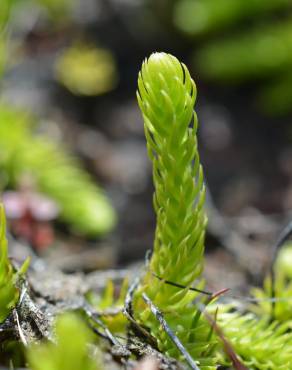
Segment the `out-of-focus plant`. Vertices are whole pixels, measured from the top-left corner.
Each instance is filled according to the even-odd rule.
[[[9,15],[12,1],[10,0],[3,0],[1,5],[0,20],[0,31],[2,32],[7,22]]]
[[[270,115],[283,115],[287,114],[291,111],[292,103],[292,74],[290,72],[282,74],[274,80],[265,85],[259,92],[257,96],[257,102],[261,109],[265,112]]]
[[[8,246],[6,236],[6,221],[4,208],[2,204],[0,204],[0,323],[2,323],[7,317],[11,311],[16,305],[18,301],[19,297],[19,289],[17,283],[20,278],[26,271],[28,267],[29,263],[29,259],[24,262],[24,263],[18,272],[15,272],[8,258]]]
[[[292,23],[289,19],[288,21],[279,23],[274,22],[273,25],[262,26],[238,36],[219,41],[215,41],[207,45],[200,50],[196,56],[195,60],[199,68],[206,77],[221,81],[241,82],[249,79],[269,77],[276,74],[280,71],[290,71],[292,64]]]
[[[74,5],[80,0],[16,0],[5,0],[3,1],[13,2],[14,7],[16,15],[21,14],[25,14],[29,12],[37,17],[43,18],[51,24],[54,24],[54,26],[65,24],[71,20],[71,16]],[[35,10],[31,13],[31,9]],[[13,19],[13,13],[12,16]]]
[[[252,19],[262,15],[266,15],[269,13],[274,13],[274,11],[292,8],[290,0],[271,0],[269,1],[263,0],[195,0],[181,0],[174,3],[173,14],[174,22],[179,29],[193,36],[200,36],[221,30],[230,26],[237,25],[240,21],[244,21],[248,19]]]
[[[4,71],[7,59],[7,25],[10,15],[12,7],[15,2],[15,0],[4,0],[1,2],[0,15],[0,78],[1,78]]]
[[[259,108],[268,114],[274,115],[287,114],[292,108],[291,67],[292,69],[292,35],[291,18],[288,19],[271,23],[261,24],[246,31],[224,39],[218,38],[202,46],[194,55],[194,63],[202,75],[211,80],[223,83],[243,83],[247,81],[256,81],[261,80],[265,83],[256,94],[256,101]]]
[[[53,19],[55,18],[60,19],[60,17],[64,17],[68,14],[72,7],[73,0],[32,0],[37,4],[38,4],[44,8],[48,13],[51,18]]]
[[[68,222],[75,231],[91,236],[109,232],[115,223],[115,213],[108,200],[103,193],[92,181],[89,176],[80,166],[77,160],[67,153],[61,146],[54,143],[48,137],[32,133],[31,117],[23,111],[18,111],[1,104],[0,109],[0,166],[3,182],[6,177],[7,185],[14,186],[18,185],[23,175],[28,175],[33,178],[38,189],[56,201],[60,208],[60,216],[64,221]]]
[[[66,313],[58,318],[56,324],[56,344],[50,343],[35,344],[30,347],[27,354],[29,365],[32,370],[86,370],[101,370],[104,368],[101,361],[100,355],[90,356],[89,349],[89,343],[93,341],[92,334],[79,317],[75,315]]]
[[[5,67],[7,59],[7,58],[6,39],[4,34],[0,32],[0,78],[2,77]]]
[[[114,57],[111,52],[105,49],[100,49],[86,44],[78,43],[73,45],[62,53],[57,61],[55,69],[56,71],[56,79],[75,95],[84,95],[88,96],[99,95],[111,90],[116,86],[117,80],[117,70]]]
[[[276,275],[280,273],[284,275],[287,280],[290,279],[292,280],[292,243],[290,242],[285,245],[280,251],[275,264],[275,271]]]
[[[271,277],[269,275],[265,280],[263,288],[252,288],[252,293],[258,300],[257,304],[253,305],[252,308],[258,315],[272,316],[278,321],[286,323],[292,330],[292,256],[292,245],[288,244],[281,250],[275,264],[274,270],[275,276],[273,298],[272,293]]]
[[[272,0],[268,1],[262,0],[177,0],[164,5],[153,1],[152,5],[157,14],[161,14],[161,18],[166,24],[176,28],[183,37],[188,45],[188,50],[193,50],[192,55],[194,67],[200,76],[212,82],[228,85],[241,84],[247,82],[254,82],[260,80],[262,85],[255,92],[255,103],[260,110],[271,115],[288,114],[292,109],[292,98],[291,79],[292,56],[291,37],[292,32],[291,21],[292,2],[288,0]]]

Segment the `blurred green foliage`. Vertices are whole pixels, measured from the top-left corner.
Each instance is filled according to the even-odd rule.
[[[292,242],[288,243],[281,249],[277,258],[275,266],[275,270],[276,274],[280,273],[284,275],[286,279],[292,280]]]
[[[92,334],[81,319],[76,315],[67,313],[59,317],[56,322],[56,344],[51,342],[39,344],[35,344],[30,347],[28,351],[28,360],[31,370],[37,370],[102,370],[103,368],[99,352],[91,357],[89,353],[89,343],[94,341],[93,340]]]
[[[80,166],[77,160],[67,153],[61,146],[54,143],[47,136],[34,134],[32,125],[33,119],[25,112],[16,110],[1,103],[0,108],[0,169],[2,177],[2,184],[6,181],[6,185],[17,187],[21,181],[22,175],[29,175],[35,182],[38,189],[56,201],[61,209],[61,218],[70,224],[72,229],[86,235],[93,236],[110,231],[115,223],[115,213],[104,194],[92,181],[89,176]]]
[[[66,18],[70,11],[74,2],[74,0],[32,0],[37,4],[38,4],[44,8],[47,12],[51,20],[59,20],[62,18]]]
[[[7,24],[10,13],[11,8],[14,1],[15,0],[1,0],[1,4],[0,19],[0,33],[2,32],[6,25]]]
[[[0,78],[2,77],[6,63],[7,59],[7,44],[6,40],[7,34],[7,25],[11,11],[13,5],[15,0],[2,0],[0,6]]]
[[[292,106],[292,72],[288,72],[282,74],[264,86],[259,92],[257,97],[257,101],[262,110],[269,114],[274,115],[283,115],[287,114],[291,112]]]
[[[18,272],[15,272],[8,258],[8,245],[6,237],[6,220],[4,208],[2,204],[0,204],[0,323],[2,323],[7,317],[10,312],[16,305],[18,301],[19,297],[19,290],[17,286],[17,282],[21,276],[25,273],[28,267],[29,263],[29,259],[26,260],[21,268]]]
[[[285,322],[292,330],[292,244],[290,243],[281,249],[275,264],[275,284],[274,288],[275,294],[275,301],[273,305],[270,300],[272,292],[271,278],[269,275],[265,280],[263,288],[252,288],[252,294],[260,301],[251,307],[258,315],[273,315],[278,321]]]
[[[215,41],[201,48],[195,58],[196,64],[205,76],[212,79],[225,81],[238,82],[263,77],[270,77],[284,71],[289,71],[292,67],[292,20],[285,22],[279,22],[272,25],[259,27],[236,37],[230,37],[220,41]]]
[[[0,34],[0,78],[1,78],[4,72],[5,67],[7,60],[7,49],[6,38],[4,34]]]
[[[172,23],[178,30],[188,37],[188,42],[193,48],[193,62],[198,74],[210,81],[228,85],[260,82],[261,86],[255,92],[255,102],[262,111],[272,115],[288,114],[292,109],[292,100],[291,75],[290,71],[292,67],[292,4],[290,0],[181,0],[172,2]]]
[[[71,156],[62,148],[43,135],[37,135],[33,133],[32,118],[24,112],[16,110],[0,102],[0,174],[2,182],[2,189],[5,185],[16,187],[20,184],[22,176],[27,174],[33,178],[38,189],[53,198],[61,208],[61,217],[64,221],[69,223],[76,232],[90,236],[94,236],[105,233],[111,230],[115,223],[115,213],[102,191],[95,185],[86,172],[82,170],[77,160]],[[106,90],[106,81],[108,81],[111,68],[115,71],[109,56],[104,52],[97,55],[94,49],[91,55],[88,50],[83,48],[79,55],[74,48],[64,61],[63,72],[65,78],[73,80],[73,89],[78,89],[84,93],[90,93],[93,89]],[[0,73],[3,71],[7,57],[5,28],[13,6],[24,6],[28,11],[34,3],[38,3],[46,10],[53,20],[64,16],[72,5],[72,0],[34,0],[30,1],[18,0],[2,0],[0,14],[0,29],[4,32],[0,34]],[[92,68],[92,61],[98,65]]]
[[[66,18],[72,8],[73,4],[74,4],[74,0],[1,0],[0,17],[0,33],[5,28],[8,22],[10,16],[14,9],[18,9],[20,7],[29,11],[32,6],[40,6],[47,14],[52,21],[57,21],[62,18]]]
[[[0,78],[2,75],[8,58],[7,55],[7,38],[9,21],[10,17],[13,17],[13,11],[16,11],[20,8],[25,11],[30,11],[30,8],[36,5],[40,6],[47,14],[51,21],[56,21],[64,19],[69,12],[72,7],[72,0],[1,0],[0,3]]]
[[[73,45],[63,52],[57,61],[55,68],[57,80],[61,82],[64,86],[74,94],[79,95],[86,95],[88,96],[99,95],[111,90],[116,86],[117,80],[117,70],[114,58],[111,52],[105,49],[99,49],[93,46],[80,42]]]
[[[31,11],[32,8],[36,8],[37,10],[41,10],[42,16],[45,16],[46,20],[49,20],[51,25],[52,23],[55,27],[59,23],[63,23],[70,19],[71,12],[75,3],[80,0],[4,0],[4,2],[7,1],[11,3],[10,12],[12,9],[12,18],[14,10],[16,13],[19,11],[24,14]],[[34,13],[38,16],[39,12]]]
[[[292,5],[290,0],[183,0],[175,2],[173,15],[176,26],[182,31],[194,36],[199,36],[219,31],[230,26],[236,25],[242,21],[271,13],[277,10],[285,9],[289,9]]]

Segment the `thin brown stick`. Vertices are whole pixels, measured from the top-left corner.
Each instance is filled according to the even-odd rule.
[[[200,370],[200,369],[197,365],[194,360],[189,353],[185,348],[179,339],[173,332],[168,325],[162,314],[159,310],[145,293],[143,293],[142,296],[147,305],[149,306],[151,311],[163,328],[177,348],[181,353],[192,370]]]

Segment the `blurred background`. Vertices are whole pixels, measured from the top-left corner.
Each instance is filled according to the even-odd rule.
[[[32,246],[35,256],[42,256],[66,272],[82,271],[121,266],[140,260],[152,245],[155,223],[152,201],[153,188],[150,162],[147,157],[142,121],[135,98],[137,75],[143,59],[155,51],[170,52],[184,62],[190,70],[198,89],[196,108],[199,119],[199,144],[208,190],[207,211],[210,219],[206,245],[207,251],[206,275],[210,286],[244,287],[247,281],[258,281],[267,265],[271,245],[278,232],[291,216],[292,199],[292,3],[288,0],[18,0],[1,0],[0,21],[2,31],[0,43],[1,94],[0,117],[0,186],[18,256],[24,253],[23,245]]]

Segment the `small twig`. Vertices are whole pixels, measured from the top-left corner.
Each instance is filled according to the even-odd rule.
[[[96,314],[100,317],[113,317],[118,315],[123,312],[123,308],[121,307],[111,307],[101,310],[96,310]]]
[[[155,348],[157,348],[156,340],[150,335],[148,331],[143,328],[134,318],[132,305],[134,293],[139,285],[140,281],[140,279],[138,276],[133,282],[129,288],[125,298],[123,313],[130,322],[132,326],[133,329],[138,333],[142,334],[143,337],[147,338],[148,342]]]
[[[93,331],[98,335],[105,339],[109,340],[113,347],[111,348],[111,352],[113,356],[119,357],[120,360],[122,364],[126,365],[126,361],[125,358],[129,358],[131,354],[131,352],[122,344],[119,341],[111,332],[105,324],[99,318],[97,313],[85,302],[82,308],[86,314],[92,321],[100,326],[101,326],[104,331],[105,334],[102,333],[97,329],[91,325],[90,326]]]
[[[85,302],[84,301],[84,306],[83,304],[82,308],[87,316],[93,321],[100,326],[101,326],[104,331],[107,338],[113,345],[122,346],[122,345],[115,337],[103,322],[99,318],[96,312]],[[97,334],[99,334],[99,331],[96,331]]]
[[[166,284],[183,289],[187,289],[191,291],[193,291],[210,296],[214,295],[213,294],[213,292],[207,291],[192,287],[187,287],[178,283],[173,282],[165,279],[159,276],[153,272],[151,270],[151,274],[158,279],[162,281]]]
[[[222,296],[226,293],[230,291],[230,289],[228,288],[223,288],[213,293],[211,297],[209,298],[209,302],[210,302]]]
[[[88,324],[91,330],[96,334],[102,338],[106,340],[110,340],[109,339],[107,335],[103,333],[91,324],[90,323]]]
[[[140,334],[141,335],[145,338],[147,338],[147,342],[151,344],[154,348],[157,348],[157,344],[155,339],[149,334],[149,332],[140,325],[139,324],[128,312],[126,309],[123,312],[124,314],[131,324],[131,325],[135,332]]]
[[[182,289],[187,289],[191,291],[196,291],[205,295],[209,296],[211,301],[217,298],[219,298],[222,303],[222,301],[227,302],[236,300],[237,301],[252,303],[269,302],[271,303],[274,302],[288,302],[292,301],[292,297],[281,297],[277,298],[277,297],[258,298],[250,296],[243,296],[235,294],[230,294],[227,296],[225,296],[225,293],[232,293],[232,290],[229,288],[224,288],[214,292],[201,290],[196,288],[189,287],[170,281],[164,279],[160,277],[153,272],[152,271],[152,275],[156,277],[160,280],[169,285]]]
[[[133,317],[133,310],[132,305],[133,297],[134,293],[139,285],[140,281],[140,277],[137,277],[130,286],[128,290],[126,295],[125,300],[124,308],[131,317]]]
[[[18,303],[18,305],[17,303],[18,307],[20,307],[27,293],[27,288],[26,284],[23,284],[22,287]]]
[[[145,265],[146,269],[150,264],[150,261],[153,254],[153,250],[149,249],[148,249],[145,254]]]
[[[177,348],[181,353],[184,357],[186,361],[193,370],[200,370],[191,356],[180,341],[179,339],[173,332],[168,325],[162,314],[159,310],[145,293],[143,293],[142,296],[147,305],[149,306],[151,311],[156,318],[162,326],[165,331],[168,335]]]
[[[17,326],[20,339],[24,346],[27,347],[28,345],[28,344],[22,329],[20,325],[18,314],[17,310],[15,309],[11,312],[13,312],[13,316],[16,322]]]

